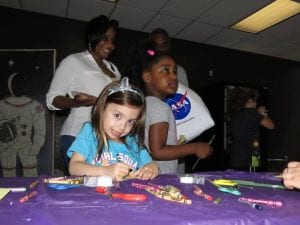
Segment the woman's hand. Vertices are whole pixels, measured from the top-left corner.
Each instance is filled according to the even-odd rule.
[[[97,97],[95,97],[95,96],[80,92],[78,92],[78,94],[77,92],[75,96],[74,94],[74,102],[77,107],[84,106],[90,106],[94,105],[97,99]]]

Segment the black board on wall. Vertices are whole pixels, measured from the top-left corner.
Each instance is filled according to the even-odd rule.
[[[26,151],[30,148],[30,144],[17,148],[18,144],[23,143],[24,139],[30,139],[31,143],[40,146],[38,155],[38,174],[42,174],[53,175],[54,169],[54,115],[47,110],[45,99],[45,95],[48,89],[54,73],[56,58],[56,49],[0,49],[0,81],[0,102],[5,105],[7,103],[14,106],[11,113],[9,106],[6,111],[0,109],[0,155],[2,159],[11,154],[15,155],[10,159],[16,162],[16,176],[23,176],[23,169],[19,153]],[[8,100],[17,101],[21,98],[15,96],[22,96],[22,101],[12,105]],[[0,162],[1,171],[0,176],[3,176],[2,166]],[[24,99],[25,104],[21,104]],[[39,112],[44,111],[44,113]]]

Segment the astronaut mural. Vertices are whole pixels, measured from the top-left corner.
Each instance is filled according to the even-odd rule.
[[[18,77],[22,79],[22,75],[13,72],[8,78],[8,87],[10,95],[0,100],[0,155],[3,177],[12,177],[16,176],[17,156],[20,160],[23,172],[23,176],[28,177],[34,177],[38,176],[38,155],[45,142],[46,129],[45,110],[42,104],[30,97],[17,92],[14,88],[14,80]]]

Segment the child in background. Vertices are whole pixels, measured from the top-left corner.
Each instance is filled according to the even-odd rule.
[[[244,87],[235,87],[231,92],[229,98],[228,104],[230,119],[230,126],[232,138],[232,145],[230,151],[230,160],[231,168],[235,170],[251,171],[260,166],[259,158],[261,149],[259,144],[260,136],[260,127],[263,127],[267,129],[271,130],[275,128],[274,122],[272,120],[268,115],[265,106],[258,106],[257,101],[259,97],[258,91],[255,89]]]
[[[71,175],[82,176],[82,175],[93,176],[99,176],[104,175],[109,176],[118,181],[122,180],[125,178],[152,179],[158,175],[159,171],[159,167],[152,159],[143,143],[144,137],[145,105],[145,99],[143,95],[140,91],[129,84],[127,76],[120,81],[117,81],[110,84],[102,91],[95,104],[92,110],[91,122],[85,123],[75,140],[67,152],[69,157],[71,157],[69,171]]]
[[[152,43],[148,41],[140,43],[133,47],[130,57],[131,61],[126,71],[126,75],[130,76],[131,82],[143,90],[146,96],[146,109],[145,138],[145,143],[150,151],[152,156],[159,164],[161,173],[177,173],[178,167],[178,159],[188,155],[194,154],[203,159],[211,155],[212,149],[209,144],[200,142],[178,145],[175,119],[171,109],[168,104],[164,101],[166,97],[176,93],[178,85],[176,66],[174,59],[166,53],[159,53],[155,51]]]

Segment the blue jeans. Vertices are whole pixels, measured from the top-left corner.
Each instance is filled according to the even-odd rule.
[[[75,139],[76,137],[68,135],[64,135],[60,136],[60,145],[61,153],[62,155],[65,168],[65,170],[64,172],[68,174],[68,170],[69,158],[67,155],[67,151]]]

